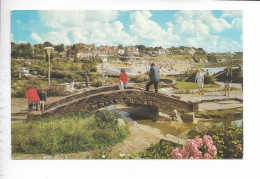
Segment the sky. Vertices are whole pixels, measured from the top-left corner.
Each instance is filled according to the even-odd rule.
[[[243,12],[238,10],[232,11],[226,11],[216,10],[212,11],[198,10],[194,11],[186,10],[182,11],[174,10],[162,10],[158,11],[152,10],[148,10],[114,11],[116,10],[107,11],[87,10],[89,11],[78,10],[74,11],[48,10],[13,10],[11,13],[11,41],[17,43],[28,42],[32,44],[43,43],[47,41],[57,44],[63,44],[68,45],[76,43],[80,43],[102,45],[117,45],[122,44],[123,46],[138,45],[144,45],[150,47],[162,46],[163,48],[184,46],[202,48],[208,52],[234,52],[243,51]]]

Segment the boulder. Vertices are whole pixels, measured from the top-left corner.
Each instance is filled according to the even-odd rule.
[[[213,126],[213,123],[209,122],[206,122],[202,123],[193,129],[188,132],[187,135],[187,136],[189,139],[194,138],[200,133],[207,130],[209,128]]]
[[[180,121],[182,121],[181,117],[176,109],[175,108],[172,116],[172,121],[182,122]]]
[[[181,118],[183,122],[194,122],[194,117],[195,119],[194,112],[189,112],[191,113],[185,113],[181,115]]]

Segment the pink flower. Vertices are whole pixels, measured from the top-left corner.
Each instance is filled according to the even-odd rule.
[[[205,153],[204,155],[204,159],[212,159],[212,157],[209,153]]]

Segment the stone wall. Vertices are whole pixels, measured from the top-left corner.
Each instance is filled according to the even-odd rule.
[[[179,113],[191,112],[197,109],[198,105],[194,103],[190,102],[186,102],[163,94],[134,89],[128,89],[123,91],[115,90],[101,92],[97,94],[89,95],[83,94],[79,94],[80,98],[74,99],[60,104],[55,107],[47,109],[39,115],[32,114],[28,114],[28,120],[36,118],[40,116],[45,117],[60,114],[66,114],[76,112],[87,112],[95,110],[104,107],[116,104],[124,103],[129,104],[139,104],[143,105],[156,107],[156,112],[160,111],[165,113],[172,114],[174,113],[174,109],[178,110]]]

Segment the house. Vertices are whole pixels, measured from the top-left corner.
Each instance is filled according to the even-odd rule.
[[[84,50],[79,50],[77,54],[76,55],[76,56],[78,59],[89,58],[93,56],[93,53],[92,52],[87,50],[88,51]]]
[[[67,57],[67,52],[61,52],[60,51],[59,56],[61,59],[66,59]]]

